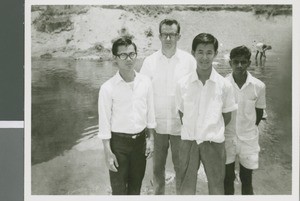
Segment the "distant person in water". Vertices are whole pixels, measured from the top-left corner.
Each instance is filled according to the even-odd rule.
[[[263,64],[262,59],[262,57],[266,58],[266,50],[270,50],[273,48],[269,45],[266,45],[266,44],[259,42],[261,43],[257,43],[256,46],[256,54],[255,58],[256,62],[256,66],[258,64],[257,59],[259,53],[260,55],[260,62],[261,66]]]
[[[109,170],[110,181],[113,195],[139,195],[146,168],[146,159],[151,158],[154,148],[154,137],[153,135],[156,124],[154,113],[154,109],[152,84],[149,78],[136,72],[134,66],[137,55],[137,47],[130,39],[120,38],[113,43],[112,49],[113,57],[116,62],[118,68],[118,72],[101,86],[99,94],[98,108],[99,116],[99,138],[103,141],[106,164]]]
[[[226,164],[226,171],[224,185],[225,195],[234,195],[235,165],[237,159],[239,163],[239,175],[242,185],[242,195],[254,195],[252,184],[252,174],[253,170],[258,168],[259,162],[259,153],[260,149],[259,144],[259,137],[258,126],[263,117],[264,111],[266,107],[265,84],[261,81],[251,75],[247,70],[251,63],[251,51],[245,46],[240,46],[231,50],[229,63],[232,69],[232,73],[225,78],[233,84],[235,99],[238,105],[238,109],[232,112],[231,120],[225,129]]]

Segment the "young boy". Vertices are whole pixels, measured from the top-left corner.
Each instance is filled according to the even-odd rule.
[[[251,75],[247,70],[251,63],[250,59],[251,57],[251,52],[246,46],[240,46],[231,50],[229,63],[232,69],[232,73],[225,78],[230,81],[234,88],[234,95],[238,105],[238,110],[232,113],[232,117],[231,121],[227,126],[225,130],[225,143],[227,160],[226,158],[226,174],[224,182],[225,192],[226,195],[234,195],[235,165],[236,157],[238,157],[240,166],[239,174],[242,184],[242,195],[253,195],[252,178],[252,170],[258,168],[258,157],[260,148],[258,142],[259,137],[258,126],[263,116],[263,112],[266,106],[265,89],[265,84]]]
[[[176,96],[176,105],[182,121],[181,138],[182,140],[179,152],[180,160],[179,178],[180,182],[180,194],[196,194],[197,174],[201,161],[204,167],[208,182],[209,194],[220,195],[224,194],[225,161],[226,159],[225,155],[224,132],[225,126],[230,120],[231,116],[231,112],[237,109],[234,99],[232,85],[212,67],[212,63],[218,52],[218,42],[216,38],[210,34],[205,33],[201,33],[194,38],[192,46],[192,54],[195,58],[197,62],[197,69],[190,74],[182,78],[177,85]]]
[[[114,77],[111,78],[102,85],[99,94],[98,110],[99,114],[99,138],[103,141],[106,164],[108,166],[112,191],[112,195],[136,195],[140,194],[141,185],[145,173],[146,159],[152,157],[153,147],[153,134],[156,123],[154,113],[153,94],[151,81],[146,77],[134,71],[134,66],[137,55],[136,50],[136,46],[130,39],[120,38],[113,43],[112,50],[113,55],[119,70]],[[146,130],[148,130],[148,137],[146,140]]]

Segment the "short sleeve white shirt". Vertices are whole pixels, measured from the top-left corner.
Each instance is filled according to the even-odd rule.
[[[145,128],[155,128],[156,124],[154,110],[152,85],[149,78],[136,72],[135,75],[134,82],[130,84],[127,83],[123,80],[118,71],[115,76],[111,78],[102,85],[99,92],[98,106],[99,120],[99,130],[98,137],[102,139],[111,139],[111,132],[119,132],[129,134],[133,134],[141,132]]]
[[[212,141],[218,143],[225,141],[224,134],[225,125],[222,113],[227,113],[238,109],[234,99],[232,85],[213,68],[210,77],[203,86],[202,82],[198,78],[196,71],[193,72],[180,80],[177,86],[176,95],[176,101],[177,109],[183,112],[183,123],[181,133],[181,138],[184,140],[196,140],[198,144],[204,141]]]
[[[254,77],[247,71],[247,78],[245,84],[240,89],[235,82],[231,72],[226,78],[233,85],[234,91],[234,96],[238,105],[238,110],[232,113],[232,117],[230,123],[226,126],[225,133],[226,138],[230,139],[236,136],[241,140],[249,140],[254,139],[258,137],[258,129],[256,125],[256,108],[264,109],[266,108],[265,85],[262,81]]]
[[[151,79],[153,87],[154,95],[155,114],[157,123],[156,132],[162,134],[180,135],[180,129],[181,125],[180,120],[178,113],[175,108],[175,94],[176,84],[180,78],[188,74],[196,69],[196,61],[194,57],[190,54],[184,51],[177,49],[175,54],[171,58],[167,58],[160,50],[145,58],[140,73],[146,75]]]

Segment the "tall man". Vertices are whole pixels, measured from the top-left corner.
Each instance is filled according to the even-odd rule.
[[[103,141],[106,164],[108,166],[112,191],[112,195],[139,195],[145,172],[146,162],[146,158],[152,157],[153,147],[153,137],[154,129],[156,125],[154,113],[153,94],[151,81],[145,76],[134,71],[134,66],[137,55],[136,50],[136,46],[130,39],[120,38],[113,43],[112,52],[119,70],[116,74],[102,85],[99,94],[98,110],[99,114],[99,136]],[[146,140],[146,132],[148,129],[148,137]]]
[[[169,145],[171,145],[172,159],[176,176],[176,191],[178,194],[179,186],[177,177],[179,165],[179,157],[178,152],[180,140],[180,133],[181,125],[179,116],[175,108],[175,92],[176,82],[183,76],[196,69],[196,61],[190,54],[177,48],[177,43],[180,38],[180,25],[175,19],[166,19],[161,21],[159,27],[159,38],[161,42],[161,49],[149,56],[145,58],[143,65],[140,72],[150,77],[152,81],[154,94],[154,101],[156,121],[157,122],[156,133],[154,136],[154,147],[153,166],[154,186],[155,194],[165,194],[165,168]]]

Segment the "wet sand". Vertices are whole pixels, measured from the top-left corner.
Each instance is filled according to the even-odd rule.
[[[43,195],[107,195],[111,194],[108,174],[108,170],[105,166],[103,148],[101,140],[94,135],[92,138],[87,137],[82,139],[80,143],[76,145],[70,150],[65,152],[61,155],[49,161],[32,166],[32,194]],[[255,194],[260,195],[286,195],[291,194],[291,164],[282,163],[284,156],[274,150],[274,147],[278,146],[278,141],[277,144],[265,138],[267,136],[261,136],[261,142],[265,143],[261,145],[260,162],[260,168],[254,171],[253,179],[253,183]],[[167,159],[166,174],[166,195],[175,195],[175,179],[170,154]],[[152,179],[152,159],[148,159],[145,176],[143,181],[142,190],[142,195],[153,194]],[[197,194],[204,195],[208,194],[206,177],[201,166],[198,176]],[[240,181],[236,178],[235,185],[235,194],[240,195]],[[266,123],[262,122],[259,129],[264,129]]]

